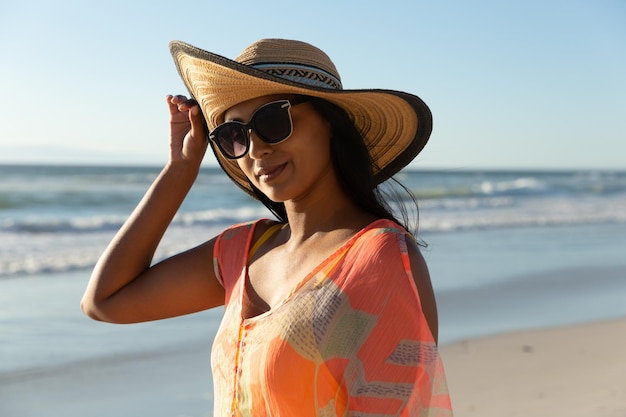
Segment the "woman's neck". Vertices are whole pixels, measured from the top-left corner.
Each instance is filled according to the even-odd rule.
[[[289,242],[294,245],[301,243],[316,235],[323,235],[335,231],[343,233],[352,234],[361,229],[376,219],[374,215],[366,212],[356,205],[341,191],[328,192],[318,196],[309,196],[304,200],[296,202],[292,201],[285,202],[290,231]]]

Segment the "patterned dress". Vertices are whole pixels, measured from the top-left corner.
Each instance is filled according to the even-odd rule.
[[[215,391],[214,416],[301,416],[394,416],[447,417],[452,415],[444,372],[438,350],[421,309],[418,293],[411,273],[404,229],[389,220],[377,220],[360,231],[307,275],[279,305],[260,315],[245,319],[242,314],[247,278],[247,265],[256,223],[235,226],[221,234],[215,246],[214,261],[216,271],[226,291],[225,312],[213,346],[212,365]]]

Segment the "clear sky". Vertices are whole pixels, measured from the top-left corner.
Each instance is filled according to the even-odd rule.
[[[230,58],[261,37],[281,37],[308,41],[327,52],[340,71],[345,88],[387,88],[413,92],[429,104],[435,117],[432,140],[411,166],[430,168],[597,168],[626,169],[626,0],[428,0],[207,1],[58,0],[54,1],[0,0],[0,162],[37,162],[103,164],[115,163],[162,164],[166,161],[168,147],[166,93],[186,93],[168,51],[168,41],[178,39]],[[216,163],[210,154],[205,164]]]

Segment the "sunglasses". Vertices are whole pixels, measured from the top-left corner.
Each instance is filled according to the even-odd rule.
[[[254,131],[258,138],[264,142],[273,145],[278,144],[288,139],[294,131],[290,111],[291,107],[305,102],[306,98],[301,100],[281,100],[268,103],[258,108],[253,114],[248,123],[233,121],[222,123],[209,133],[209,138],[217,145],[224,157],[231,159],[239,159],[248,153],[250,145],[250,131]]]

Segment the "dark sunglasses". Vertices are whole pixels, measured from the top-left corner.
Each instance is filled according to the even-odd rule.
[[[222,123],[209,133],[209,137],[218,147],[223,155],[229,159],[239,159],[248,153],[250,145],[250,130],[254,131],[258,138],[266,143],[274,145],[282,142],[289,138],[293,131],[293,126],[290,111],[291,107],[306,101],[306,99],[290,100],[281,100],[268,103],[256,109],[248,123],[233,121]]]

